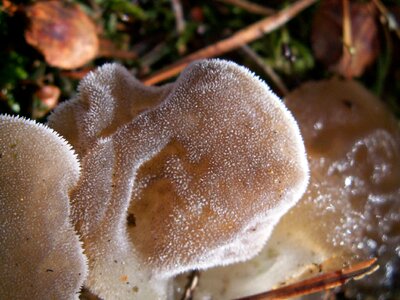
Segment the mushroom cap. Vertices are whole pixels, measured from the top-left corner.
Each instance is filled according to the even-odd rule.
[[[396,228],[393,237],[400,234],[400,226],[396,220],[400,215],[400,204],[395,200],[400,194],[400,132],[398,124],[382,102],[362,86],[354,81],[343,81],[335,78],[330,80],[306,83],[288,96],[286,102],[298,120],[305,142],[311,169],[311,183],[304,197],[286,218],[292,222],[302,219],[294,216],[300,214],[310,216],[322,224],[315,236],[335,247],[342,246],[356,253],[373,254],[377,249],[368,248],[366,239],[374,239],[379,244],[390,235],[387,228]],[[315,225],[305,225],[311,231],[315,231]]]
[[[306,83],[287,97],[286,103],[298,120],[305,142],[311,169],[311,179],[309,187],[302,199],[282,220],[282,224],[276,227],[303,228],[305,234],[328,253],[339,255],[344,263],[364,259],[376,255],[380,260],[381,269],[361,282],[378,291],[384,285],[388,286],[390,270],[398,270],[398,246],[400,242],[400,168],[400,131],[399,124],[380,99],[375,96],[360,84],[355,81],[334,79],[323,81]],[[313,223],[303,222],[308,218],[313,218]]]
[[[226,299],[242,297],[258,293],[324,272],[340,269],[344,266],[360,260],[368,259],[370,255],[379,256],[380,260],[381,270],[359,282],[377,290],[385,279],[387,285],[390,280],[384,273],[389,274],[390,269],[396,270],[396,266],[398,246],[400,242],[400,204],[398,200],[400,195],[400,131],[397,122],[380,100],[355,81],[346,81],[334,79],[306,83],[288,95],[285,102],[294,115],[299,124],[305,142],[310,168],[310,183],[306,192],[298,203],[286,214],[280,220],[267,243],[259,255],[248,261],[230,266],[213,268],[201,273],[201,279],[194,299],[202,299],[212,296],[213,299]],[[181,288],[186,280],[182,280],[183,276],[176,283],[176,289]]]
[[[80,168],[77,158],[68,143],[52,130],[45,126],[26,119],[4,115],[0,115],[0,264],[2,271],[0,277],[0,299],[78,299],[78,292],[87,274],[86,260],[78,237],[74,230],[69,218],[70,210],[68,193],[78,180]]]
[[[72,146],[80,158],[83,158],[88,150],[92,148],[99,139],[108,137],[115,133],[118,129],[124,126],[143,112],[152,108],[159,104],[166,96],[172,87],[171,83],[160,87],[146,86],[132,76],[128,70],[122,66],[117,64],[105,64],[95,72],[91,72],[83,78],[78,87],[78,95],[74,98],[68,101],[61,103],[53,113],[48,117],[48,125],[63,136]]]
[[[73,218],[85,244],[91,270],[87,285],[102,297],[132,293],[132,285],[149,283],[149,278],[168,278],[178,273],[195,268],[203,268],[245,260],[255,255],[262,247],[281,216],[296,203],[305,190],[308,180],[308,169],[303,143],[296,122],[280,100],[269,89],[266,85],[244,68],[226,61],[211,60],[196,62],[190,65],[173,84],[158,88],[144,87],[119,65],[107,65],[90,74],[81,84],[78,98],[58,109],[50,119],[50,125],[66,137],[70,136],[82,156],[83,176],[72,194]],[[136,101],[143,101],[144,111],[135,109]],[[78,134],[63,126],[73,123]],[[116,79],[121,79],[125,83],[120,85]]]
[[[128,213],[135,217],[135,226],[127,226],[130,237],[145,260],[162,274],[176,274],[191,269],[203,269],[212,266],[245,260],[255,255],[262,247],[279,218],[292,206],[303,193],[307,183],[307,164],[301,138],[295,121],[279,99],[259,80],[247,70],[232,63],[213,60],[199,62],[189,66],[177,81],[174,88],[158,111],[154,111],[155,125],[151,131],[165,132],[168,138],[164,140],[162,148],[150,159],[142,164],[137,171]]]
[[[119,129],[144,112],[159,104],[170,90],[171,85],[167,84],[161,87],[145,86],[130,74],[128,70],[117,64],[106,64],[94,72],[90,72],[80,83],[78,87],[78,94],[74,99],[61,103],[49,117],[48,125],[61,134],[72,146],[82,161],[82,173],[88,173],[87,184],[92,186],[88,191],[83,191],[72,199],[72,210],[76,226],[85,237],[85,250],[88,255],[90,272],[85,285],[93,292],[105,298],[112,298],[137,297],[146,299],[165,298],[167,287],[167,280],[153,280],[148,268],[143,267],[137,257],[135,250],[127,239],[124,226],[126,221],[126,209],[119,207],[125,204],[126,198],[121,199],[117,205],[104,201],[112,196],[112,181],[109,177],[113,169],[113,149],[99,153],[93,148],[103,143]],[[114,228],[106,228],[97,233],[95,227],[100,222],[105,222],[104,226],[108,226],[105,213],[108,209],[114,212],[109,224],[114,224],[119,218],[122,223],[117,232]],[[97,159],[105,163],[99,166],[94,163]],[[78,190],[86,189],[83,187]]]

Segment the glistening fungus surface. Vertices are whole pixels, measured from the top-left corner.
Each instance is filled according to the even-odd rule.
[[[310,168],[310,184],[302,198],[278,223],[266,245],[258,256],[248,261],[224,267],[212,268],[201,273],[201,278],[194,299],[230,299],[259,293],[275,287],[331,270],[336,270],[353,263],[374,256],[379,258],[380,270],[373,275],[356,282],[358,286],[354,293],[362,293],[364,287],[368,296],[373,288],[377,296],[382,295],[395,298],[384,289],[395,290],[398,283],[400,231],[400,131],[396,120],[379,100],[358,83],[336,79],[306,83],[288,95],[286,103],[298,122],[305,142]],[[186,280],[186,274],[177,279],[175,289],[180,294]]]
[[[398,124],[383,103],[362,86],[354,81],[343,81],[335,79],[305,84],[289,96],[286,103],[298,120],[305,141],[311,169],[311,180],[308,190],[299,203],[282,221],[298,227],[299,214],[305,218],[313,217],[313,223],[302,224],[314,239],[319,240],[329,247],[342,249],[356,255],[359,260],[373,255],[380,259],[381,270],[359,284],[373,285],[379,294],[379,288],[388,287],[394,282],[395,270],[399,270],[400,218],[400,132]],[[316,232],[314,223],[321,224]]]

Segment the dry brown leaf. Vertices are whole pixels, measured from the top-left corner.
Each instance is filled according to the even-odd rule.
[[[359,3],[349,2],[350,10],[351,41],[349,45],[344,45],[343,28],[343,7],[341,1],[333,0],[325,0],[321,4],[315,15],[312,30],[312,46],[316,58],[324,63],[330,70],[347,78],[356,77],[362,75],[366,67],[375,61],[379,48],[377,27],[375,19],[376,8],[370,3]]]
[[[98,39],[95,26],[88,16],[80,10],[78,6],[74,5],[70,5],[60,1],[45,1],[38,2],[26,8],[26,15],[31,23],[25,33],[26,42],[39,50],[44,56],[47,63],[52,66],[67,69],[74,69],[83,66],[95,57],[98,51]]]

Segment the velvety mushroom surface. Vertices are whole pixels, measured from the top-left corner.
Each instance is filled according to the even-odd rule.
[[[117,64],[106,64],[98,71],[89,73],[81,82],[78,88],[78,96],[68,101],[61,103],[57,108],[49,117],[48,124],[56,131],[62,134],[69,142],[77,153],[79,157],[84,157],[89,149],[91,149],[98,139],[112,135],[116,130],[132,120],[144,111],[149,109],[160,103],[166,96],[172,87],[171,83],[160,87],[156,87],[146,86],[142,84],[134,77],[124,67]]]
[[[74,145],[82,159],[83,176],[72,194],[73,219],[83,239],[89,260],[90,272],[87,286],[102,297],[126,298],[132,295],[165,297],[165,283],[162,279],[187,270],[241,261],[250,258],[260,250],[281,216],[302,196],[307,184],[308,170],[303,143],[296,122],[282,103],[265,84],[251,74],[248,70],[233,63],[217,60],[193,62],[174,83],[158,88],[144,87],[119,65],[107,65],[90,74],[81,84],[77,98],[59,108],[50,119],[50,124]]]
[[[374,256],[378,257],[381,267],[379,271],[359,282],[359,287],[364,284],[375,289],[379,295],[379,288],[392,285],[398,271],[400,235],[400,130],[395,118],[391,115],[381,101],[356,82],[333,79],[324,81],[306,83],[287,96],[286,103],[298,122],[305,142],[311,172],[310,183],[306,192],[300,201],[279,222],[266,246],[258,256],[246,262],[225,267],[213,268],[201,273],[199,289],[195,293],[195,299],[229,299],[259,293],[275,287],[323,272],[341,268],[349,264]],[[179,294],[186,281],[183,276],[177,282],[176,289]]]
[[[87,272],[86,260],[79,240],[69,219],[70,209],[68,192],[77,183],[79,175],[79,164],[76,156],[67,142],[52,130],[40,124],[22,118],[0,115],[0,265],[1,269],[0,282],[0,299],[78,299],[78,294]]]

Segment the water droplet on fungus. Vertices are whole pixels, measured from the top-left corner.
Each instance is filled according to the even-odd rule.
[[[290,283],[315,274],[313,264],[322,265],[324,271],[341,269],[343,265],[368,258],[372,255],[379,256],[381,266],[387,263],[392,267],[399,263],[396,251],[400,242],[400,205],[398,200],[400,195],[400,130],[394,117],[390,114],[381,101],[356,82],[333,79],[323,81],[305,83],[287,96],[286,103],[298,122],[305,141],[311,173],[309,186],[302,199],[280,220],[266,246],[258,256],[246,262],[224,267],[212,268],[202,273],[201,281],[194,298],[199,299],[210,297],[214,299],[239,297],[259,293],[278,286],[280,282]],[[382,267],[376,273],[357,282],[359,292],[364,285],[368,291],[373,287],[379,295],[379,288],[391,287],[387,283],[396,284],[388,279],[387,268]],[[352,103],[351,110],[347,105],[343,105],[343,97]],[[184,275],[177,279],[177,286],[181,286]],[[271,249],[277,254],[273,258],[269,254]]]

